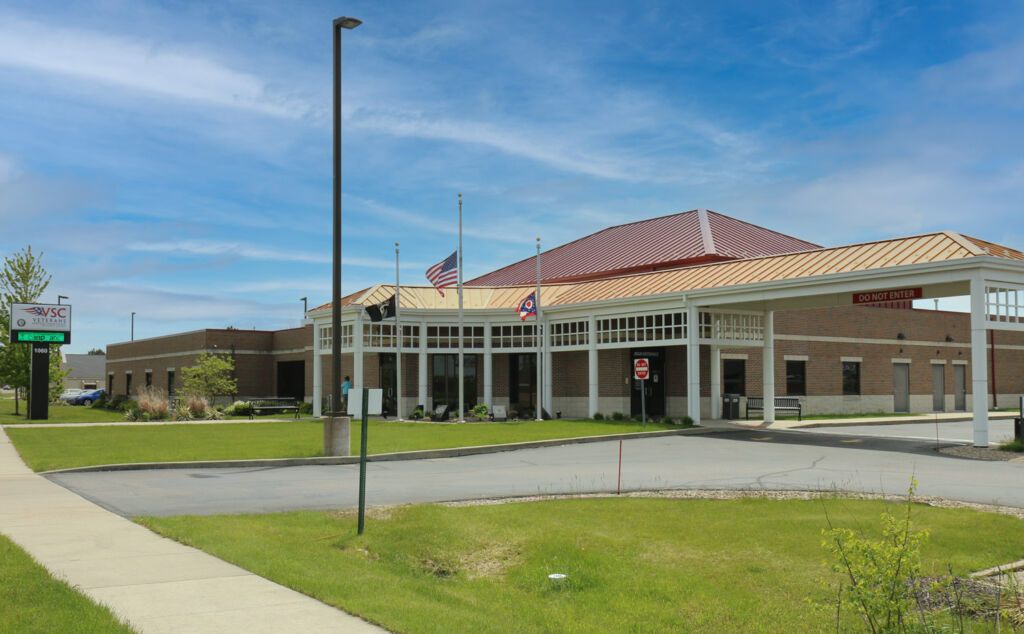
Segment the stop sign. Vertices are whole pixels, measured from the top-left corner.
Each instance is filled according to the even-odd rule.
[[[634,375],[637,380],[644,380],[648,378],[649,372],[649,361],[645,358],[638,358],[634,360]]]

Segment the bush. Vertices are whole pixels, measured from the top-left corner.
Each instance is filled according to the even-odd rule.
[[[312,415],[313,411],[312,403],[302,401],[298,403],[298,411],[300,415]]]
[[[174,415],[174,419],[177,421],[190,421],[194,419],[194,417],[191,411],[182,405],[181,407],[176,408]]]
[[[1005,451],[1020,452],[1024,452],[1024,443],[1014,440],[1000,445],[999,449]]]
[[[685,428],[694,427],[695,425],[693,420],[691,416],[686,415],[680,419],[680,425]]]
[[[593,417],[593,420],[600,421],[600,420],[604,420],[604,417],[600,412],[596,412]]]
[[[660,421],[661,424],[666,425],[673,425],[674,421],[671,417],[665,416]]]
[[[410,418],[413,420],[419,420],[425,417],[425,412],[421,409],[414,409],[410,414]]]
[[[123,411],[122,404],[129,400],[125,395],[115,395],[106,400],[105,398],[103,406],[109,409],[119,411]],[[93,406],[98,406],[100,401],[97,401]]]
[[[252,406],[250,402],[244,401],[235,401],[233,404],[225,409],[225,414],[232,416],[249,416],[252,412]]]
[[[139,390],[137,403],[138,409],[147,414],[149,419],[154,420],[161,420],[167,418],[169,411],[169,406],[166,391],[150,386]]]
[[[474,417],[479,421],[483,421],[487,419],[489,412],[489,407],[485,404],[480,404],[473,407],[471,411]]]
[[[201,418],[206,415],[207,411],[210,409],[208,401],[205,397],[192,395],[194,396],[189,396],[185,404],[185,409],[191,414],[193,418]]]
[[[616,421],[623,421],[625,417],[624,417],[623,413],[619,412],[614,412],[612,415],[612,419]]]

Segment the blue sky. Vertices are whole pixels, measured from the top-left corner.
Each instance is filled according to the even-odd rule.
[[[703,207],[829,246],[948,229],[1024,249],[1021,206],[1024,196],[1024,7],[1021,2],[373,2],[141,1],[50,2],[3,0],[0,4],[0,256],[31,244],[54,276],[43,302],[67,294],[74,309],[73,353],[127,339],[134,310],[136,339],[205,327],[274,329],[299,325],[303,295],[313,307],[330,299],[331,215],[331,18],[357,16],[365,24],[344,34],[344,293],[394,279],[394,242],[401,242],[402,284],[426,284],[423,272],[457,245],[457,193],[463,193],[466,279],[531,255],[538,235],[547,249],[608,226]]]

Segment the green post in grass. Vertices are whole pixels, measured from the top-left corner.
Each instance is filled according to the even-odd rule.
[[[361,430],[361,441],[360,462],[359,485],[358,534],[362,536],[364,529],[365,503],[366,462],[367,454],[368,416],[368,388],[362,388],[361,419],[362,423]]]

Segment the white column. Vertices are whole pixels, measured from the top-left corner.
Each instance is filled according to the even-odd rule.
[[[687,361],[686,365],[687,371],[687,411],[694,424],[700,424],[701,418],[700,394],[699,355],[699,310],[697,306],[688,302],[686,307],[687,313],[687,344],[686,349]]]
[[[364,387],[363,376],[363,355],[364,341],[362,317],[364,311],[360,310],[356,312],[355,319],[353,326],[353,364],[352,385],[350,389],[361,389]]]
[[[721,404],[722,399],[721,380],[721,350],[720,346],[710,346],[710,361],[711,405],[710,410],[712,419],[718,419],[722,417]]]
[[[493,358],[491,325],[489,321],[485,321],[484,326],[484,350],[483,357],[484,397],[484,402],[489,409],[493,411]]]
[[[543,378],[544,384],[542,398],[543,406],[553,418],[555,415],[552,405],[552,355],[551,346],[552,340],[550,336],[550,323],[545,323],[543,330],[543,346],[544,350],[543,357]]]
[[[769,310],[764,312],[764,343],[762,359],[764,415],[765,425],[775,422],[774,402],[775,398],[775,376],[774,369],[775,361],[774,350],[773,319],[774,311]]]
[[[985,281],[979,274],[970,281],[970,294],[971,316],[970,322],[971,336],[971,355],[973,432],[974,446],[986,448],[989,444],[987,356],[986,328]]]
[[[419,341],[418,364],[418,404],[422,404],[428,414],[432,409],[431,403],[428,402],[428,363],[427,340],[427,326],[426,322],[420,322],[419,327],[420,336]]]
[[[592,419],[599,410],[599,384],[598,361],[597,336],[597,319],[592,314],[589,318],[588,329],[588,416]]]
[[[322,416],[321,405],[323,395],[322,358],[320,346],[319,330],[321,326],[315,325],[313,329],[314,333],[313,338],[313,414],[314,418]]]

